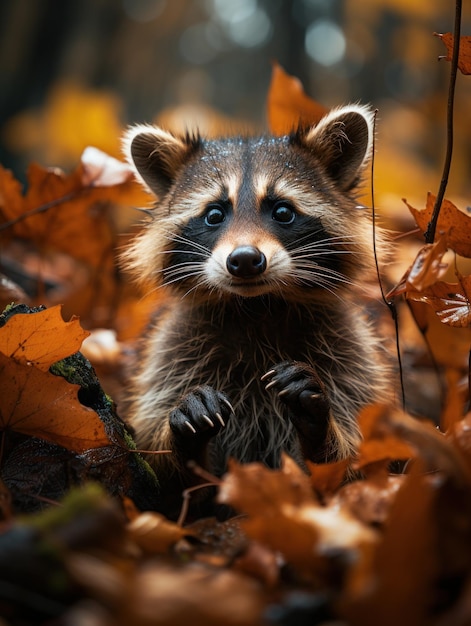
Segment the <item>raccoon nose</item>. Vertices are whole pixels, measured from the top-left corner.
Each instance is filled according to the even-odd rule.
[[[240,246],[233,250],[226,259],[226,266],[229,273],[238,278],[249,278],[257,276],[265,271],[267,264],[266,257],[258,248],[251,246]]]

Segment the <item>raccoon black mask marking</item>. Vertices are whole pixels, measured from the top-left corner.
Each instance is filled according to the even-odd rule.
[[[381,348],[359,303],[360,281],[373,269],[372,226],[368,214],[357,206],[353,193],[372,154],[373,113],[366,107],[353,105],[333,110],[315,126],[284,137],[230,138],[206,141],[198,137],[176,137],[155,126],[132,127],[125,138],[125,150],[140,179],[158,198],[151,220],[126,255],[127,264],[139,278],[170,290],[152,331],[144,338],[139,371],[133,381],[128,412],[140,449],[172,449],[172,455],[150,456],[166,493],[163,509],[170,512],[171,493],[178,499],[182,489],[196,480],[185,464],[191,458],[218,475],[224,472],[229,456],[244,462],[261,461],[277,467],[283,450],[303,464],[305,459],[323,461],[345,457],[354,451],[359,438],[355,415],[362,406],[384,396],[388,386]]]

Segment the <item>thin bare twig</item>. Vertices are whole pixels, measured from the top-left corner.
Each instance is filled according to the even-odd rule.
[[[396,350],[399,372],[399,379],[400,383],[403,409],[405,409],[405,390],[403,372],[402,360],[400,348],[399,327],[397,311],[394,300],[390,300],[386,297],[383,286],[381,276],[377,251],[376,234],[376,216],[375,199],[374,176],[374,159],[376,139],[376,122],[378,110],[374,110],[373,133],[373,142],[372,151],[373,157],[371,161],[370,187],[372,219],[373,237],[373,249],[377,278],[380,289],[382,300],[388,308],[391,314],[394,323],[396,342]]]
[[[462,0],[456,0],[455,9],[454,36],[450,75],[447,111],[447,146],[441,182],[433,210],[432,216],[425,233],[425,242],[429,244],[434,242],[437,224],[440,211],[448,181],[451,164],[453,148],[453,123],[454,103],[455,89],[458,66],[459,52],[461,32],[461,22]]]

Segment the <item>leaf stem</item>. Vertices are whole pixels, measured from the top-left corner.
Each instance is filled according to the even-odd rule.
[[[433,210],[432,216],[425,233],[425,242],[429,244],[434,242],[438,219],[448,180],[451,164],[453,148],[453,123],[454,101],[455,89],[458,65],[461,31],[461,22],[462,0],[456,0],[455,7],[454,37],[453,44],[453,51],[451,64],[447,111],[447,146],[441,182]]]
[[[88,190],[88,187],[84,187],[68,193],[63,196],[44,204],[34,208],[14,218],[0,224],[0,231],[4,230],[30,217],[47,211],[52,208],[75,199],[84,191]]]

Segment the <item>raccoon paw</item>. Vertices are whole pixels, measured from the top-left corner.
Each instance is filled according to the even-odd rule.
[[[292,413],[292,420],[295,424],[297,420],[312,416],[318,419],[324,416],[327,420],[330,413],[330,404],[325,387],[314,369],[306,363],[293,361],[277,364],[262,377],[262,381],[267,382],[265,390],[274,389],[280,400],[286,404]]]
[[[171,411],[169,419],[170,427],[174,436],[180,441],[195,442],[195,439],[205,441],[213,437],[223,429],[233,412],[232,407],[225,395],[208,386],[200,386],[183,398],[178,407]]]

